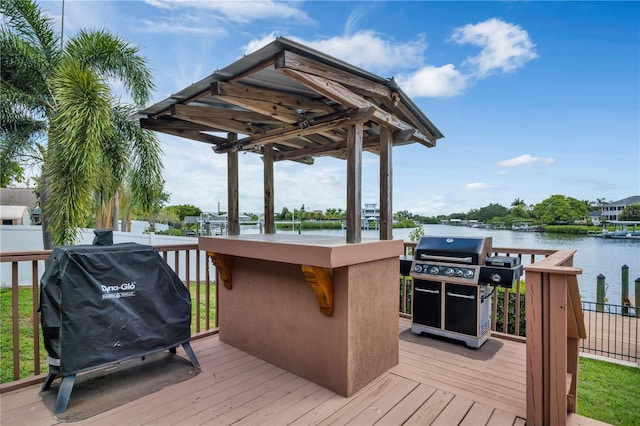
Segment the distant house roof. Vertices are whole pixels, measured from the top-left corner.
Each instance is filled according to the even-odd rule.
[[[30,209],[35,208],[38,203],[32,188],[23,188],[10,187],[6,188],[0,188],[0,204],[4,206],[25,206]]]
[[[640,203],[640,195],[636,195],[638,196],[633,196],[629,197],[610,203],[605,204],[604,207],[616,206],[620,205],[624,205],[625,206]]]
[[[13,219],[22,220],[29,211],[27,206],[0,205],[0,219],[15,220]]]

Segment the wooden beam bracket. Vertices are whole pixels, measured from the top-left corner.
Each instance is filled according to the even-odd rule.
[[[210,252],[207,252],[207,257],[211,258],[212,261],[225,288],[232,290],[232,268],[233,260],[232,256],[228,255]]]
[[[318,267],[314,266],[302,265],[301,268],[307,282],[315,292],[316,298],[322,313],[328,316],[332,316],[334,308],[333,297],[333,285],[332,270],[328,268]]]

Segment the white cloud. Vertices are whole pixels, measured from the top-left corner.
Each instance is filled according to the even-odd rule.
[[[243,48],[245,56],[246,55],[256,51],[265,46],[277,38],[278,34],[274,31],[261,38],[257,39],[251,39]]]
[[[497,166],[502,167],[515,167],[524,165],[535,164],[555,164],[556,160],[550,157],[546,158],[538,157],[534,157],[528,154],[526,154],[510,159],[501,161],[497,163]]]
[[[473,67],[478,77],[484,77],[494,71],[510,72],[522,67],[527,62],[537,57],[535,50],[535,45],[531,40],[528,33],[519,26],[495,18],[476,24],[469,24],[455,29],[451,39],[460,44],[468,43],[482,48],[479,55],[467,58],[464,63]]]
[[[400,68],[413,67],[417,64],[422,64],[427,44],[423,34],[418,34],[415,40],[404,42],[394,42],[371,30],[363,30],[350,35],[338,36],[322,40],[306,42],[312,47],[355,65],[374,72],[382,72]]]
[[[146,19],[138,20],[134,22],[135,29],[139,32],[144,33],[188,34],[205,35],[213,35],[217,36],[226,34],[227,32],[223,26],[213,25],[209,22],[205,22],[196,17],[185,15],[175,16],[161,20],[154,21]]]
[[[413,67],[422,63],[427,45],[422,34],[418,35],[416,39],[406,42],[394,42],[371,30],[364,30],[351,35],[344,35],[318,40],[306,40],[293,36],[286,36],[290,39],[330,55],[371,72],[386,72],[402,68]],[[251,53],[274,39],[278,35],[274,31],[266,36],[258,39],[251,40],[245,47],[245,54]]]
[[[489,185],[485,183],[480,182],[477,182],[473,183],[469,183],[465,185],[465,188],[469,190],[482,189],[489,188]]]
[[[218,14],[227,21],[239,24],[246,24],[256,20],[272,19],[283,20],[296,20],[304,22],[311,22],[311,19],[301,10],[292,6],[293,2],[278,2],[270,0],[252,1],[219,1],[177,0],[145,0],[146,3],[155,7],[167,10],[183,10],[187,8],[205,10]]]
[[[458,71],[453,64],[449,64],[440,67],[430,66],[426,66],[411,74],[402,74],[397,77],[397,82],[408,95],[412,97],[450,97],[460,95],[466,87],[467,83],[467,77]]]

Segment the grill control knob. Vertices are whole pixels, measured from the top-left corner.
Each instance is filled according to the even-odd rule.
[[[460,269],[457,269],[456,272],[456,276],[458,277],[462,277],[464,273],[464,271]]]
[[[429,273],[433,275],[437,275],[439,271],[439,268],[436,266],[432,266],[429,271]]]
[[[490,277],[491,281],[495,283],[499,283],[501,280],[501,276],[498,274],[492,274]]]
[[[473,270],[466,270],[464,274],[465,276],[465,278],[473,278],[474,273]]]
[[[418,264],[417,263],[414,267],[414,271],[419,273],[422,272],[422,266]]]
[[[452,268],[447,268],[445,271],[445,275],[448,276],[453,276],[454,274],[454,269]]]

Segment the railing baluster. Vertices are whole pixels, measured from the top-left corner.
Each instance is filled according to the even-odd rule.
[[[20,358],[19,335],[19,305],[18,268],[18,262],[14,261],[12,264],[12,322],[13,344],[13,376],[14,380],[18,380],[20,377]]]
[[[200,287],[201,283],[200,278],[200,251],[196,248],[196,271],[197,269],[196,278],[196,301],[197,299],[196,307],[196,332],[200,332],[201,327],[200,326]]]
[[[515,332],[514,330],[516,336],[521,336],[520,324],[521,306],[520,308],[521,302],[521,277],[518,277],[516,284],[517,285],[515,295],[514,319],[515,323]],[[521,264],[522,262],[522,253],[519,253],[518,256]]]
[[[210,319],[210,314],[209,316],[210,308],[210,286],[211,284],[209,268],[209,260],[208,258],[205,270],[206,271],[205,275],[206,279],[205,298],[205,310],[207,314],[205,318],[205,325],[206,329],[209,329]],[[216,287],[216,307],[218,303],[218,297],[217,290],[218,284],[217,275],[217,268],[216,271],[216,281],[215,279]],[[216,314],[215,322],[217,328],[218,318]]]
[[[38,313],[39,305],[38,264],[38,260],[32,260],[32,313],[33,335],[34,361],[34,374],[36,375],[40,374],[40,344],[39,317]]]
[[[514,334],[517,336],[521,336],[520,323],[521,307],[520,309],[521,301],[521,278],[519,277],[516,281],[515,303],[514,310],[514,317],[515,325]]]
[[[492,300],[492,311],[491,324],[491,328],[493,331],[497,331],[497,316],[498,296],[498,292],[496,289],[493,293]]]
[[[509,315],[509,290],[508,288],[504,288],[503,295],[503,328],[502,332],[506,334],[508,333]]]

